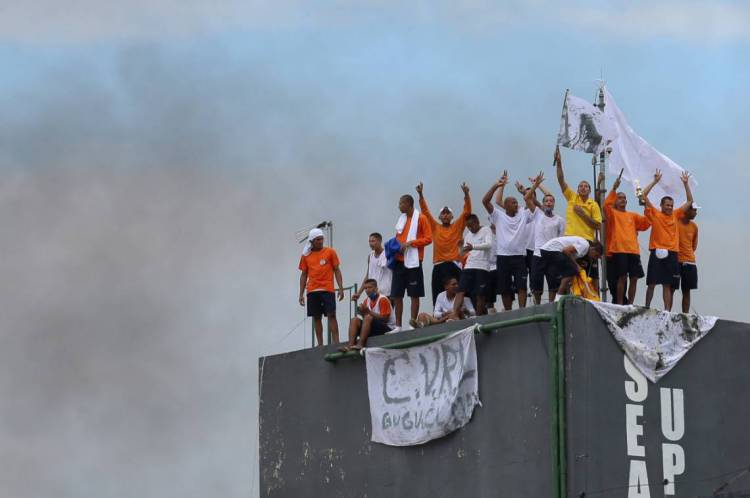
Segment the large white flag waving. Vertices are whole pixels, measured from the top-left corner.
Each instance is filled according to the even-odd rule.
[[[617,138],[617,131],[610,117],[587,101],[566,93],[558,136],[557,144],[564,147],[589,153],[599,153]]]
[[[617,129],[618,138],[611,145],[612,151],[609,161],[609,174],[618,175],[624,168],[623,179],[637,188],[636,180],[640,186],[644,187],[653,180],[655,170],[660,169],[663,175],[661,181],[652,190],[649,196],[652,203],[658,206],[662,197],[667,195],[673,197],[676,207],[686,202],[686,195],[680,177],[684,169],[652,146],[641,137],[630,127],[609,91],[605,87],[605,107],[604,112],[614,123]],[[691,177],[690,183],[691,189],[696,185],[696,181]]]

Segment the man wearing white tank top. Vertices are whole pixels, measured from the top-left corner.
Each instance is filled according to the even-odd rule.
[[[390,296],[392,277],[392,271],[387,265],[387,260],[382,242],[382,234],[375,232],[369,235],[369,244],[371,251],[367,259],[367,268],[366,273],[360,286],[358,292],[352,295],[352,300],[357,302],[364,289],[364,282],[368,279],[372,279],[376,280],[379,292],[386,296]]]

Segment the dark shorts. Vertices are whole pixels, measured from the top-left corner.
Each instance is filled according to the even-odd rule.
[[[386,320],[374,319],[372,322],[371,329],[368,337],[383,335],[391,331],[391,329],[388,325]]]
[[[395,298],[402,298],[405,292],[410,297],[424,297],[424,280],[423,276],[422,263],[416,268],[406,268],[402,261],[396,261],[396,265],[393,270],[392,279],[391,293],[390,297]]]
[[[466,269],[462,271],[459,282],[459,290],[467,296],[474,297],[482,295],[483,296],[488,283],[488,271],[477,269]]]
[[[498,279],[497,274],[497,270],[492,270],[487,273],[487,284],[485,287],[485,301],[488,305],[496,302],[498,292],[497,289]]]
[[[605,259],[606,269],[607,283],[612,303],[615,303],[616,298],[617,286],[618,279],[617,275],[614,261],[612,257],[609,257]],[[627,301],[627,289],[628,283],[626,280],[625,289],[625,296],[624,298],[626,302],[623,304],[630,304]]]
[[[698,288],[698,281],[697,266],[694,264],[684,263],[680,263],[680,278],[675,280],[673,283],[673,289],[676,290],[680,289],[685,290],[694,290]]]
[[[533,256],[534,251],[527,248],[526,252],[525,261],[527,270],[530,274],[532,266],[534,255]]]
[[[613,278],[618,278],[624,275],[633,278],[643,278],[644,274],[641,262],[640,255],[636,254],[622,253],[613,253],[611,260],[612,265],[608,266],[608,270],[614,273]]]
[[[675,280],[679,279],[680,271],[677,256],[677,252],[669,251],[668,256],[662,259],[657,258],[655,254],[655,250],[651,249],[649,258],[647,276],[647,285],[673,285]]]
[[[547,271],[549,271],[559,279],[572,277],[578,275],[578,269],[575,263],[567,256],[561,252],[557,251],[549,251],[541,250],[541,256],[547,266]]]
[[[546,263],[544,259],[540,256],[533,256],[531,271],[529,280],[531,290],[540,292],[543,291],[544,285],[544,281],[546,278],[547,286],[549,291],[558,291],[560,280],[560,276],[554,273],[552,267]]]
[[[322,291],[315,291],[307,294],[307,316],[312,317],[330,316],[335,315],[336,309],[336,301],[334,292]]]
[[[501,294],[511,294],[519,290],[526,290],[527,286],[527,277],[528,273],[526,268],[525,255],[519,255],[517,256],[497,256],[497,272],[498,292]]]

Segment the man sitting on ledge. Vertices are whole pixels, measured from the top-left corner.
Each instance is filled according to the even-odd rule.
[[[349,338],[347,346],[340,348],[340,351],[345,352],[352,350],[361,350],[365,345],[368,337],[382,335],[391,331],[396,327],[395,316],[393,308],[388,297],[379,293],[376,279],[366,279],[363,285],[363,290],[367,297],[358,307],[356,312],[363,317],[355,317],[351,320],[349,328]]]
[[[422,327],[442,323],[451,320],[458,320],[474,316],[477,316],[470,299],[465,299],[460,310],[454,312],[454,306],[459,288],[458,280],[454,277],[447,277],[444,281],[444,291],[438,295],[434,309],[433,314],[424,313],[420,313],[417,319],[417,326]]]

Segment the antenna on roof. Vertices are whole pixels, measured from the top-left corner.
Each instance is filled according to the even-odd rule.
[[[333,221],[323,221],[317,224],[304,227],[295,231],[295,239],[301,244],[307,241],[309,232],[311,230],[314,228],[318,228],[327,232],[328,241],[328,245],[331,246],[333,245]]]

